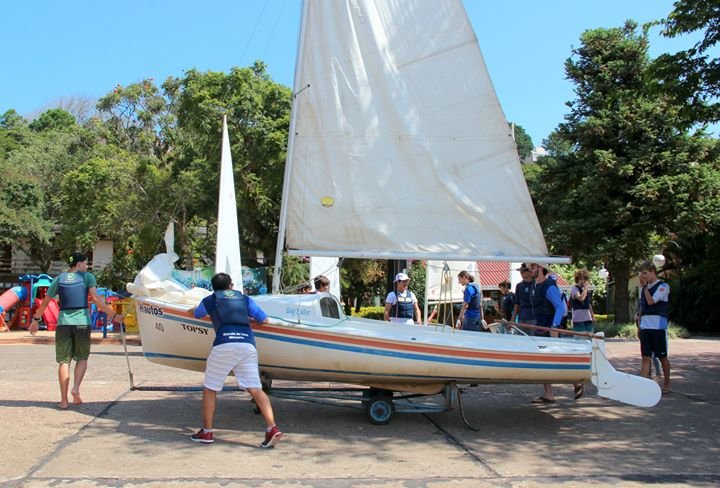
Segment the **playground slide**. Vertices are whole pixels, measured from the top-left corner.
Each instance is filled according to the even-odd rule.
[[[53,299],[48,304],[44,312],[42,317],[44,323],[49,331],[55,330],[58,322],[59,308],[57,301]],[[34,307],[35,311],[40,305],[42,300],[38,298],[35,299]]]
[[[27,291],[25,287],[16,286],[7,291],[0,296],[0,314],[13,308],[17,303],[22,301],[27,298]]]

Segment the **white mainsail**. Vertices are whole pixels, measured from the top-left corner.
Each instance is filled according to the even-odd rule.
[[[490,79],[475,36],[460,0],[387,0],[305,0],[295,81],[295,96],[280,227],[290,254],[377,258],[418,258],[460,260],[491,259],[525,261],[548,253],[523,176],[515,145]]]
[[[223,116],[223,132],[218,211],[217,234],[215,261],[215,271],[228,273],[232,278],[236,290],[242,291],[242,275],[239,232],[237,214],[237,207],[232,162],[226,116]]]

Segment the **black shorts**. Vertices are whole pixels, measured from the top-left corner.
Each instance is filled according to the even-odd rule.
[[[655,329],[641,329],[639,334],[641,349],[641,355],[644,357],[650,357],[654,354],[657,358],[663,358],[667,357],[667,330],[663,329],[659,330]]]

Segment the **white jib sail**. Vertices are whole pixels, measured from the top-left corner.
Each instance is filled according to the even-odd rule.
[[[236,290],[242,291],[242,276],[239,232],[237,214],[237,207],[232,162],[226,116],[223,117],[223,131],[218,208],[217,237],[215,260],[215,271],[228,273],[232,278]]]
[[[523,176],[515,145],[489,76],[475,36],[460,0],[386,0],[306,0],[296,73],[292,131],[283,205],[286,218],[285,242],[293,255],[392,258],[406,257],[465,260],[547,255],[547,249]]]

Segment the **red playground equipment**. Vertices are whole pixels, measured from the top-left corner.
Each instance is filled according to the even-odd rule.
[[[18,278],[20,285],[12,288],[0,296],[0,329],[28,329],[34,312],[44,297],[52,281],[51,277],[45,274],[37,275],[26,274]],[[57,302],[52,300],[43,315],[43,325],[52,331],[56,328],[59,309]],[[13,307],[17,307],[9,323],[5,323],[5,313],[10,311]]]

